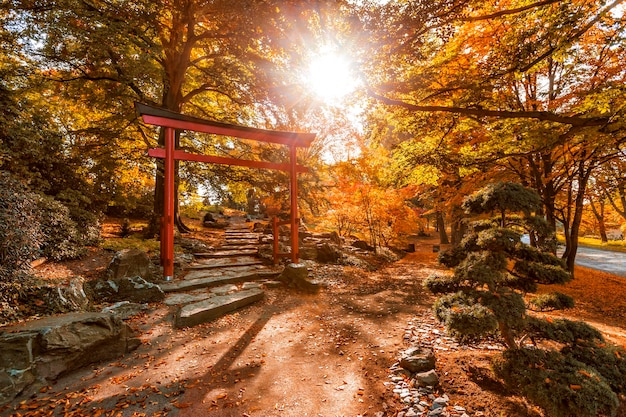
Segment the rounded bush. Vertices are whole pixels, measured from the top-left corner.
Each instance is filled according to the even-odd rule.
[[[619,400],[605,379],[594,369],[570,356],[562,354],[556,351],[536,349],[509,349],[503,353],[502,357],[494,362],[494,370],[499,377],[512,387],[544,409],[548,415],[555,417],[595,417],[599,415],[614,416],[619,405]]]
[[[560,310],[572,308],[574,307],[574,300],[571,296],[557,292],[553,292],[551,293],[538,295],[538,296],[531,299],[530,303],[536,310],[543,311]]]

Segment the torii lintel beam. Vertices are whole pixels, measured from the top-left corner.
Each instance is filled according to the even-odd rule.
[[[145,123],[182,130],[189,130],[206,133],[235,137],[245,139],[250,139],[263,142],[300,147],[309,147],[315,138],[315,133],[305,133],[268,130],[229,124],[193,117],[160,108],[139,103],[135,103],[135,108]]]

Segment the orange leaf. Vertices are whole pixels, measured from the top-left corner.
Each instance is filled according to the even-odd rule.
[[[192,404],[191,402],[181,403],[177,402],[173,402],[172,405],[177,408],[180,409],[187,408],[191,406]]]
[[[570,384],[570,389],[575,390],[580,390],[582,388],[581,385]]]
[[[592,376],[591,374],[584,370],[579,370],[578,373],[585,376],[589,378],[593,377]]]

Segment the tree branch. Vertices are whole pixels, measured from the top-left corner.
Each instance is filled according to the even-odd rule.
[[[586,117],[561,115],[545,111],[517,111],[495,110],[476,108],[468,108],[449,106],[417,105],[386,97],[368,89],[368,95],[373,98],[385,104],[404,108],[411,111],[432,112],[442,112],[459,114],[467,116],[488,117],[495,117],[505,119],[534,119],[542,121],[548,121],[568,125],[580,127],[603,126],[609,122],[609,117]]]

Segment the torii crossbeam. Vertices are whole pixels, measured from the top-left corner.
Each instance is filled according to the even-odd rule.
[[[298,245],[297,173],[309,171],[306,167],[297,164],[296,151],[297,147],[309,147],[315,138],[315,134],[265,130],[228,124],[202,119],[139,103],[135,103],[136,110],[141,117],[144,123],[162,127],[165,131],[165,148],[153,148],[148,151],[149,156],[165,159],[164,170],[164,212],[161,221],[161,263],[165,280],[174,279],[174,230],[175,174],[174,170],[175,160],[182,160],[241,166],[253,168],[285,171],[290,173],[290,193],[291,257],[292,263],[297,263],[299,254]],[[175,149],[175,130],[187,130],[233,137],[289,146],[290,158],[289,163],[277,163],[247,160],[189,153],[185,151]]]

